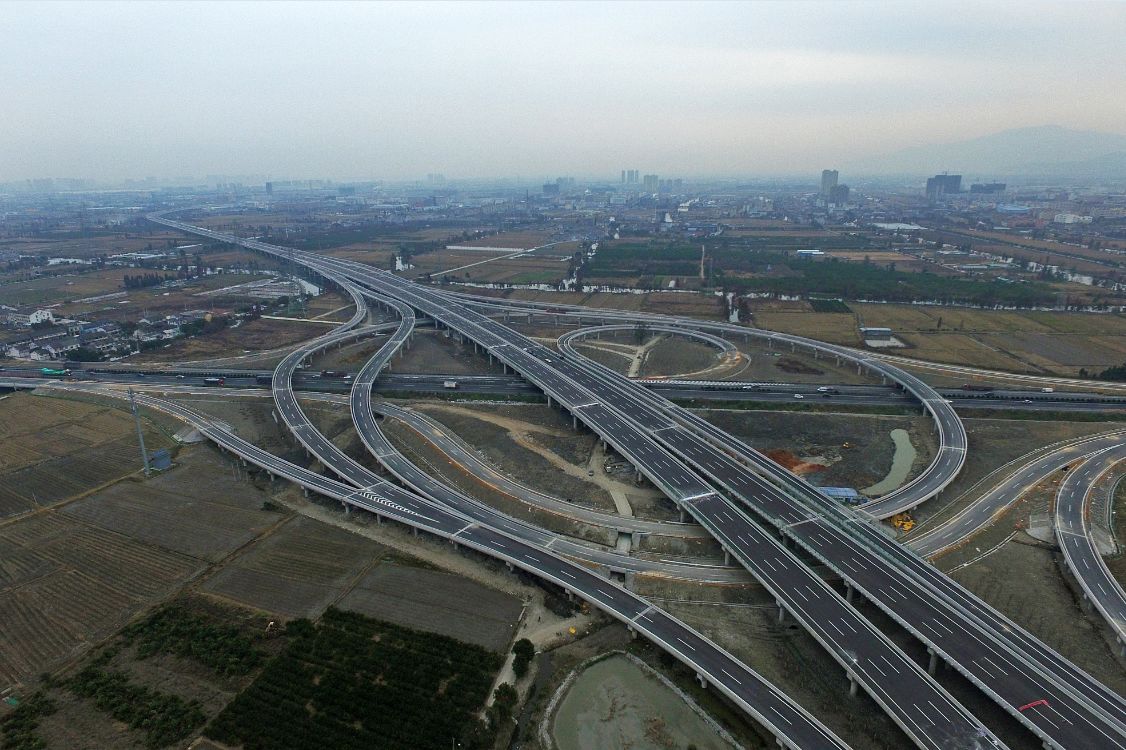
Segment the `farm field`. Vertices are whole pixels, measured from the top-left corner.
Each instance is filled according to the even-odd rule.
[[[384,550],[381,546],[347,531],[298,516],[267,537],[256,543],[251,550],[226,566],[202,585],[201,590],[228,600],[285,617],[316,617],[346,592],[355,579],[376,562]]]
[[[181,449],[174,469],[145,481],[123,481],[60,509],[49,509],[0,525],[0,623],[0,686],[23,682],[45,670],[53,669],[119,628],[128,619],[179,588],[210,565],[278,521],[278,514],[260,510],[265,496],[249,484],[230,485],[230,465],[209,449],[201,446]]]
[[[752,306],[756,326],[851,346],[860,346],[858,329],[862,326],[891,328],[909,348],[897,349],[891,353],[925,360],[1018,372],[1074,376],[1082,369],[1095,372],[1126,361],[1126,316],[1115,314],[1073,313],[1045,311],[998,311],[956,307],[847,303],[853,314],[808,313],[808,303],[755,300]]]
[[[515,597],[449,573],[383,562],[367,572],[339,602],[336,606],[403,627],[434,633],[500,653],[507,650],[522,609],[521,601]]]
[[[853,346],[857,346],[861,344],[855,316],[845,313],[782,312],[763,310],[755,313],[753,321],[756,327],[812,338],[832,343]]]
[[[0,511],[0,520],[66,501],[84,492],[134,473],[140,469],[140,459],[133,421],[126,410],[88,402],[16,392],[0,400]],[[146,445],[152,450],[171,447],[172,440],[152,423],[147,423],[145,431]]]
[[[517,284],[540,283],[557,284],[568,272],[570,253],[556,254],[554,247],[533,254],[512,257],[502,252],[493,251],[441,250],[411,256],[412,269],[402,273],[410,278],[430,274],[439,279],[448,273],[451,279],[462,281],[509,283]]]
[[[381,747],[389,750],[444,747],[447,742],[466,741],[481,728],[476,715],[484,703],[502,658],[487,650],[436,635],[417,632],[331,608],[317,625],[296,629],[286,650],[266,666],[255,682],[226,707],[205,730],[205,735],[228,746],[241,745],[248,750],[260,748],[307,748],[310,727],[314,725],[317,747]]]

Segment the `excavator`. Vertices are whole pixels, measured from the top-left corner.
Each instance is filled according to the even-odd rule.
[[[916,522],[907,512],[897,514],[892,517],[891,521],[894,527],[898,530],[905,533],[910,531],[914,526]]]

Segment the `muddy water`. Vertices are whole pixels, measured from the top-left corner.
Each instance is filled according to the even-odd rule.
[[[893,429],[890,434],[895,445],[895,449],[890,470],[883,480],[873,485],[860,491],[866,495],[877,496],[890,492],[901,486],[907,479],[917,454],[907,431],[902,429]]]
[[[577,677],[560,702],[552,726],[552,737],[559,750],[679,750],[694,744],[700,750],[731,750],[732,746],[726,742],[679,696],[624,656],[614,656],[589,666]]]

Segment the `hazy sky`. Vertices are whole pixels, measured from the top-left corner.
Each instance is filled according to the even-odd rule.
[[[492,176],[616,175],[623,167],[674,175],[796,173],[912,145],[959,140],[1013,127],[1048,124],[1126,133],[1126,4],[948,3],[492,3],[80,3],[0,1],[0,181],[42,176],[119,177],[260,173],[273,177],[402,178],[440,172],[453,177]]]

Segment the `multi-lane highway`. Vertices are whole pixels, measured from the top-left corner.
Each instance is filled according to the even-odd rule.
[[[1094,605],[1115,635],[1120,647],[1126,656],[1126,594],[1104,562],[1093,534],[1090,502],[1093,489],[1100,478],[1126,460],[1126,445],[1120,443],[1102,449],[1088,455],[1085,460],[1073,467],[1059,487],[1055,502],[1054,521],[1055,534],[1066,565],[1081,586],[1086,600]]]
[[[1037,452],[1023,460],[1017,460],[1006,466],[1004,476],[993,486],[955,514],[940,523],[908,537],[907,545],[924,557],[934,557],[965,542],[981,530],[992,524],[996,518],[1030,489],[1075,461],[1123,444],[1126,440],[1126,432],[1114,431],[1067,441]]]
[[[786,550],[777,555],[783,574],[769,577],[759,563],[774,539],[724,496],[729,492],[748,509],[819,557],[967,676],[1043,739],[1055,747],[1124,747],[1123,700],[949,580],[866,524],[860,516],[840,517],[797,479],[776,476],[777,468],[758,466],[754,453],[737,446],[734,456],[710,443],[708,431],[642,395],[646,391],[571,358],[542,348],[504,326],[451,301],[451,297],[362,266],[301,254],[301,262],[336,272],[404,302],[456,331],[515,369],[597,432],[722,541],[828,649],[839,643],[857,642],[869,659],[882,642],[877,634],[826,634],[822,610],[813,617],[797,600],[805,567]],[[905,684],[881,702],[918,745],[931,746],[935,741],[977,742],[983,730],[954,703],[954,716],[939,712],[902,710],[901,702],[935,690],[938,686],[909,673]],[[899,371],[898,378],[936,416],[948,461],[910,489],[917,496],[929,496],[950,472],[949,464],[959,464],[966,445],[955,414],[926,395],[934,392]],[[891,676],[874,686],[873,674],[857,674],[846,653],[842,665],[879,701]],[[218,236],[266,252],[288,252],[258,242]],[[819,595],[815,606],[823,609],[838,606],[831,597]],[[769,475],[782,489],[763,481],[750,467]],[[792,345],[822,346],[782,337]],[[1031,694],[1045,701],[1027,706]],[[857,364],[881,371],[871,360]],[[708,484],[716,481],[726,492],[718,492]],[[211,237],[219,233],[187,228]],[[846,618],[855,611],[843,607]]]

